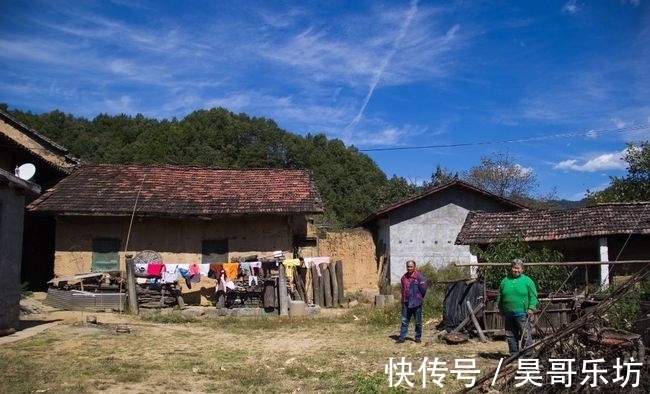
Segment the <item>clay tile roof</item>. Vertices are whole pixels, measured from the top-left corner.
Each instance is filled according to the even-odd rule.
[[[132,214],[137,197],[137,215],[161,217],[208,217],[249,214],[271,214],[282,215],[300,213],[323,213],[322,202],[308,171],[301,170],[265,169],[225,169],[179,166],[97,165],[83,165],[28,206],[29,211],[51,214],[71,215],[123,216]]]
[[[463,227],[457,237],[456,244],[486,244],[498,242],[501,237],[522,235],[525,242],[538,241],[546,241],[611,235],[650,234],[650,202],[641,202],[637,203],[620,203],[600,204],[583,208],[556,210],[527,210],[511,212],[492,213],[482,212],[469,212]]]

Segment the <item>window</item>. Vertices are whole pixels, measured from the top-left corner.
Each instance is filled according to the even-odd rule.
[[[202,245],[202,264],[228,262],[228,239],[220,239],[218,240],[203,240]]]
[[[92,244],[92,257],[91,272],[119,271],[119,249],[121,242],[119,239],[100,238],[98,239],[93,239]]]

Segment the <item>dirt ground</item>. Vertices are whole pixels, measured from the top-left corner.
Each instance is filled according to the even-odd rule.
[[[420,344],[410,341],[400,345],[393,342],[398,328],[378,328],[364,321],[364,310],[323,309],[318,316],[301,318],[227,318],[197,310],[191,313],[200,317],[200,322],[159,323],[126,314],[59,311],[43,305],[44,294],[36,294],[21,301],[23,329],[13,335],[0,338],[0,360],[14,359],[18,364],[0,361],[0,392],[25,393],[76,393],[139,394],[154,391],[168,393],[334,393],[354,392],[365,393],[401,392],[390,389],[387,365],[392,362],[404,361],[412,365],[413,373],[411,380],[419,392],[443,393],[456,391],[464,383],[448,376],[444,388],[428,386],[422,389],[423,381],[416,371],[424,361],[437,357],[451,369],[457,359],[473,359],[480,370],[486,372],[497,365],[499,358],[507,356],[505,342],[488,340],[487,344],[472,340],[459,346],[430,341],[437,321],[429,320],[425,325],[425,342]],[[38,374],[25,374],[26,369]]]

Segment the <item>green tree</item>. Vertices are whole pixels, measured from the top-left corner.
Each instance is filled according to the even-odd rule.
[[[593,203],[618,202],[629,202],[650,201],[650,141],[645,141],[636,145],[632,143],[627,144],[626,153],[624,159],[628,164],[626,177],[610,177],[610,185],[605,189],[601,191],[595,192],[588,191],[588,199]]]
[[[311,170],[325,206],[324,222],[332,228],[351,227],[382,205],[386,200],[386,177],[373,160],[353,147],[346,147],[340,140],[329,140],[322,134],[304,137],[281,130],[274,121],[230,112],[223,108],[195,111],[181,120],[161,120],[149,119],[139,114],[135,116],[100,114],[91,121],[55,111],[40,115],[18,111],[9,111],[6,105],[0,103],[0,108],[18,120],[65,147],[74,155],[89,163],[140,164],[148,165],[159,164],[193,165],[226,168],[294,168]]]
[[[329,140],[322,134],[305,136],[305,143],[298,162],[304,162],[307,168],[312,169],[316,185],[326,205],[326,210],[324,220],[330,227],[336,229],[353,226],[379,207],[382,201],[381,189],[386,182],[386,177],[373,160],[361,153],[354,147],[346,147],[341,140]]]
[[[435,186],[452,181],[458,178],[458,173],[454,174],[446,168],[442,168],[439,163],[436,167],[436,171],[432,173],[431,178],[431,183]]]
[[[530,196],[537,186],[537,180],[535,175],[532,171],[521,166],[515,163],[513,157],[507,153],[495,153],[493,158],[486,157],[482,157],[480,165],[471,168],[463,174],[463,179],[467,182],[502,197],[514,199],[519,199]]]
[[[415,184],[410,182],[403,177],[399,177],[394,174],[384,185],[380,192],[381,196],[381,206],[386,206],[403,200],[416,195],[420,192],[420,188]]]

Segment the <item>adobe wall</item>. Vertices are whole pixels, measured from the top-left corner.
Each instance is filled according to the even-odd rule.
[[[329,256],[331,261],[343,261],[343,281],[345,292],[354,292],[361,291],[365,293],[378,293],[378,273],[375,252],[375,245],[371,233],[364,229],[352,229],[337,233],[329,232],[318,238],[316,247],[306,248],[301,248],[300,253],[303,257]]]
[[[276,218],[262,218],[234,220],[167,220],[146,218],[135,220],[129,234],[129,218],[96,218],[90,221],[86,218],[68,217],[59,217],[57,221],[55,257],[54,262],[54,276],[59,277],[90,272],[92,260],[92,242],[94,238],[115,238],[122,241],[119,254],[120,269],[125,270],[125,247],[131,254],[143,250],[155,250],[165,262],[181,264],[201,263],[202,253],[202,241],[208,239],[228,239],[228,253],[225,260],[230,260],[251,255],[270,256],[274,250],[290,250],[292,241],[287,226],[286,219]]]
[[[205,239],[228,238],[228,260],[256,254],[260,257],[271,256],[274,250],[288,251],[284,255],[291,259],[291,236],[287,230],[286,219],[261,219],[206,221],[192,220],[178,221],[155,219],[142,219],[134,221],[129,235],[129,219],[97,218],[91,222],[86,219],[71,217],[59,217],[57,222],[54,276],[61,277],[90,272],[92,260],[92,239],[101,237],[121,239],[122,243],[119,254],[120,269],[125,270],[125,244],[128,235],[129,239],[128,252],[133,253],[143,250],[154,250],[161,255],[163,262],[185,264],[201,262],[201,242]],[[339,233],[328,233],[317,241],[317,246],[300,249],[299,253],[304,257],[329,256],[332,261],[343,261],[343,280],[346,293],[360,291],[373,294],[378,292],[378,277],[375,255],[375,247],[371,233],[363,229],[355,229]],[[200,282],[192,285],[191,290],[181,281],[182,294],[187,304],[210,305],[216,282],[212,278],[203,277]]]

